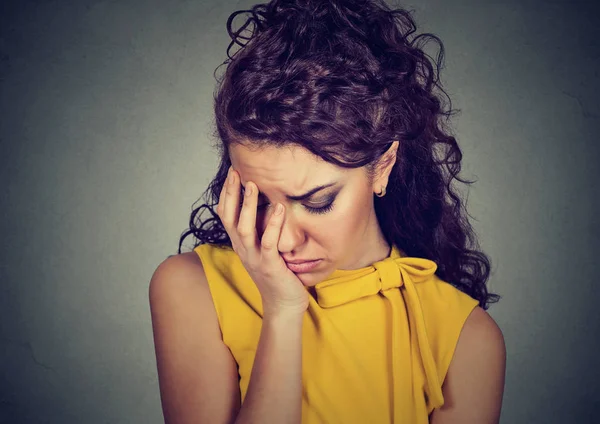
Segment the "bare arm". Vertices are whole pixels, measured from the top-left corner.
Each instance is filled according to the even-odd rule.
[[[150,282],[149,295],[161,399],[165,423],[178,424],[193,423],[228,424],[234,421],[240,406],[240,396],[237,367],[233,356],[222,340],[218,321],[202,265],[195,252],[171,256],[158,266]]]
[[[506,353],[503,335],[500,329],[490,315],[481,308],[477,306],[470,315],[463,328],[450,366],[442,388],[445,402],[441,408],[433,411],[430,418],[431,424],[495,424],[499,423],[504,386],[506,358]]]
[[[260,423],[268,423],[297,424],[301,423],[302,353],[302,347],[301,343],[303,315],[292,313],[264,317],[259,341],[247,393],[235,424]]]
[[[227,346],[223,343],[218,321],[201,262],[195,253],[187,253],[167,258],[155,271],[150,284],[149,294],[161,399],[165,423],[183,424],[188,423],[289,423],[301,423],[301,339],[303,315],[298,313],[285,313],[265,315],[247,394],[241,406],[237,366]]]

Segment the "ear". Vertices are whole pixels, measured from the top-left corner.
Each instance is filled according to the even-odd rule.
[[[376,169],[377,169],[372,188],[373,192],[378,193],[380,192],[382,187],[387,187],[391,171],[396,162],[397,152],[399,144],[399,140],[395,140],[392,144],[388,150],[382,156],[379,160]]]

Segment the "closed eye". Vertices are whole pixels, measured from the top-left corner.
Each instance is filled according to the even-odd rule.
[[[333,209],[333,205],[339,191],[332,194],[328,200],[327,198],[327,203],[323,206],[316,207],[314,206],[309,206],[304,204],[303,206],[309,213],[314,214],[325,214],[329,212]],[[257,205],[257,210],[261,210],[267,207],[271,203],[268,202]],[[242,199],[240,199],[240,207],[243,203],[243,199],[245,191],[245,187],[242,187]],[[261,192],[259,195],[259,199],[264,196]]]
[[[333,208],[334,201],[333,200],[324,206],[316,207],[312,207],[307,205],[303,205],[306,210],[310,213],[315,214],[325,214],[331,211]],[[262,204],[257,206],[257,209],[262,209],[268,206],[270,204],[268,203],[264,203]]]
[[[324,206],[320,207],[311,207],[304,205],[307,210],[311,213],[316,214],[323,214],[327,213],[332,210],[334,201],[333,203],[333,201],[328,204]]]

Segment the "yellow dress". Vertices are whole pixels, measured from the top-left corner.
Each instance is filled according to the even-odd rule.
[[[316,298],[309,296],[310,304],[304,316],[302,342],[302,424],[379,424],[390,423],[415,424],[428,423],[429,414],[444,403],[441,387],[453,355],[460,332],[467,317],[478,304],[476,300],[435,276],[437,265],[431,260],[407,256],[393,245],[389,257],[364,268],[353,270],[337,270],[315,286]],[[224,341],[237,361],[242,402],[246,395],[261,328],[263,311],[260,293],[235,252],[230,248],[204,244],[193,249],[202,260]]]

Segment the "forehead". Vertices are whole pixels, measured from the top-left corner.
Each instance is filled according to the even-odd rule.
[[[241,180],[244,185],[249,181],[255,182],[261,190],[267,190],[273,188],[280,188],[290,194],[301,192],[305,189],[336,178],[340,178],[347,173],[346,169],[327,162],[301,146],[291,145],[283,147],[266,146],[259,149],[238,144],[230,146],[230,158],[234,169],[240,174]]]

